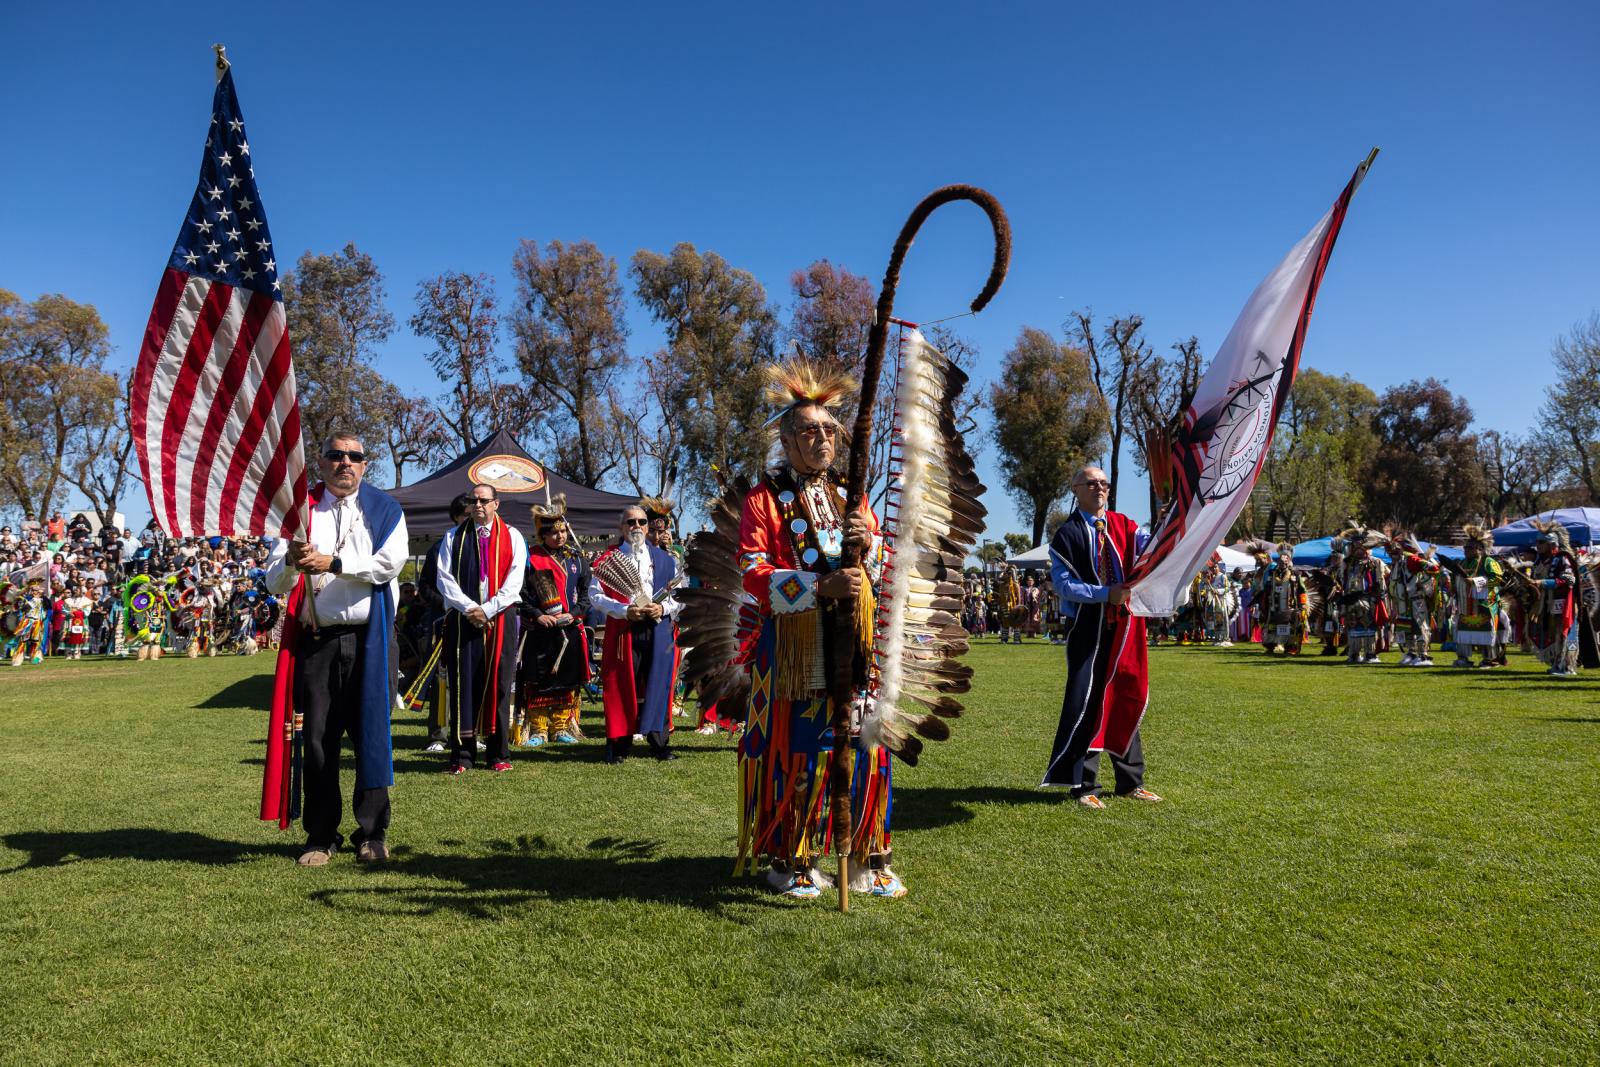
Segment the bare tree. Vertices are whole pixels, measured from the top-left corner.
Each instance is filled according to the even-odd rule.
[[[1172,344],[1176,358],[1153,356],[1142,363],[1131,376],[1128,385],[1130,396],[1128,408],[1132,423],[1135,464],[1140,471],[1149,474],[1152,463],[1148,451],[1154,439],[1159,446],[1167,438],[1157,432],[1173,429],[1191,403],[1200,379],[1202,358],[1197,337]],[[1149,480],[1149,515],[1157,515],[1163,502],[1155,478]]]
[[[481,439],[492,426],[503,365],[495,352],[499,321],[493,281],[488,275],[448,271],[419,283],[416,298],[418,309],[408,321],[414,335],[432,342],[433,347],[425,356],[449,389],[440,408],[441,416],[464,448]]]
[[[678,385],[670,352],[661,350],[642,360],[641,381],[631,404],[614,399],[615,418],[620,428],[620,451],[625,473],[634,490],[642,496],[674,497],[680,475],[683,456],[683,428],[670,406]]]
[[[1600,312],[1596,312],[1558,340],[1551,351],[1557,379],[1547,389],[1547,398],[1539,413],[1539,439],[1559,459],[1561,471],[1566,481],[1577,489],[1580,503],[1600,504]]]
[[[429,464],[448,457],[453,450],[454,438],[449,427],[435,406],[427,398],[407,396],[391,385],[386,388],[383,399],[390,413],[386,426],[384,441],[392,470],[394,487],[399,488],[405,484],[405,470],[408,463]]]
[[[133,436],[129,431],[121,401],[128,391],[128,381],[106,373],[91,386],[90,413],[72,436],[64,477],[80,491],[105,526],[114,526],[118,506],[128,488],[140,481],[135,469]]]
[[[618,463],[617,430],[610,401],[613,384],[628,364],[624,300],[615,261],[586,240],[569,245],[551,240],[542,251],[536,242],[523,241],[513,259],[519,303],[511,318],[517,363],[530,394],[542,409],[544,434],[554,447],[559,473],[592,488]]]
[[[1142,335],[1143,319],[1139,313],[1112,319],[1097,339],[1092,310],[1074,311],[1065,328],[1088,358],[1093,385],[1106,414],[1110,443],[1107,468],[1111,483],[1108,508],[1116,510],[1120,459],[1125,434],[1130,426],[1129,411],[1136,391],[1133,385],[1144,365],[1154,355]]]

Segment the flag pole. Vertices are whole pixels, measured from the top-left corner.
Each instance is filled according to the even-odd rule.
[[[223,76],[230,68],[230,64],[225,54],[225,45],[218,43],[212,45],[215,56],[215,66],[216,78],[219,83]]]

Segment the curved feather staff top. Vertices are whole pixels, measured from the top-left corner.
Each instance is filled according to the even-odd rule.
[[[959,183],[937,189],[916,205],[897,236],[880,290],[863,365],[858,412],[851,439],[848,473],[846,515],[856,514],[863,506],[874,409],[901,267],[916,235],[931,213],[945,204],[965,200],[979,205],[989,218],[995,238],[994,259],[984,287],[969,307],[974,314],[982,310],[999,290],[1007,272],[1011,248],[1010,224],[998,200],[984,189]],[[848,626],[838,626],[834,635],[833,676],[830,680],[831,715],[834,743],[830,761],[831,824],[840,865],[840,910],[848,909],[848,857],[850,850],[850,812],[848,760],[856,633]],[[860,545],[845,543],[840,569],[860,564]],[[839,616],[850,619],[855,613],[854,603],[841,603]]]

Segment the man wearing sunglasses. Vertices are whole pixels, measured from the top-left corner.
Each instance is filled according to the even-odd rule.
[[[1149,538],[1129,517],[1107,510],[1110,485],[1104,470],[1088,465],[1076,475],[1071,486],[1078,506],[1056,531],[1051,544],[1051,575],[1067,630],[1067,681],[1061,718],[1042,786],[1067,788],[1080,805],[1097,810],[1105,808],[1096,779],[1101,750],[1111,749],[1118,795],[1151,802],[1162,799],[1143,786],[1144,764],[1137,728],[1147,701],[1148,679],[1145,664],[1145,623],[1125,610],[1130,592],[1122,578]]]
[[[518,612],[528,551],[522,534],[499,517],[497,493],[493,485],[477,484],[473,488],[466,521],[447,533],[440,548],[437,587],[446,607],[443,656],[447,671],[450,739],[453,747],[449,774],[460,774],[474,766],[477,738],[485,740],[489,767],[496,772],[510,771],[509,718],[520,631]]]
[[[408,540],[402,508],[388,494],[362,481],[368,463],[358,436],[342,432],[331,435],[320,458],[321,481],[310,491],[311,521],[303,540],[279,539],[269,555],[264,582],[271,593],[290,594],[277,675],[291,684],[276,687],[261,818],[286,824],[293,807],[291,762],[299,762],[301,744],[287,745],[283,725],[303,716],[304,803],[303,821],[308,841],[297,863],[311,868],[327,865],[343,840],[338,830],[342,815],[338,760],[343,736],[349,733],[358,758],[354,797],[356,859],[373,864],[387,859],[386,832],[390,817],[388,789],[393,780],[390,714],[395,698],[393,625],[397,594],[395,582],[408,557]]]
[[[677,572],[677,558],[648,541],[649,518],[641,506],[631,505],[623,509],[619,522],[619,541],[594,561],[588,599],[607,616],[602,648],[601,674],[607,733],[606,763],[617,764],[629,755],[634,734],[646,737],[653,757],[664,761],[678,758],[669,748],[671,712],[677,657],[672,625],[680,609],[679,601],[666,593]]]

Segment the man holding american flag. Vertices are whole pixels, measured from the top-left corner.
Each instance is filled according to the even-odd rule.
[[[389,714],[394,702],[394,582],[406,557],[406,529],[400,507],[390,496],[362,482],[367,458],[359,438],[339,432],[322,446],[322,482],[308,495],[298,402],[276,260],[229,64],[218,45],[216,84],[198,183],[163,274],[129,392],[130,424],[155,523],[169,538],[254,535],[279,539],[268,565],[268,587],[290,595],[274,686],[260,818],[286,826],[300,815],[303,767],[307,844],[298,862],[305,866],[325,866],[340,844],[339,748],[347,732],[357,751],[356,807],[358,859],[377,862],[387,858],[388,790],[393,778]]]

